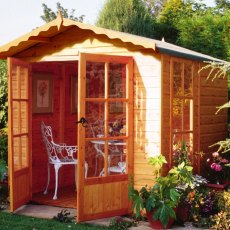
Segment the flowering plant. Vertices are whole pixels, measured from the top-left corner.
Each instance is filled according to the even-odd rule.
[[[173,162],[175,166],[176,164],[176,166],[182,163],[183,161],[185,164],[186,165],[191,165],[190,157],[189,146],[185,141],[182,141],[182,143],[174,144],[173,147]]]
[[[121,135],[125,133],[125,127],[123,123],[123,119],[119,119],[117,120],[116,120],[113,122],[109,124],[109,130],[108,130],[110,135],[113,136]]]
[[[225,158],[224,158],[217,152],[213,152],[209,158],[208,157],[207,162],[209,166],[209,174],[211,182],[212,182],[213,179],[217,181],[214,182],[219,183],[220,178],[221,179],[226,179],[228,168],[229,170],[229,160]]]

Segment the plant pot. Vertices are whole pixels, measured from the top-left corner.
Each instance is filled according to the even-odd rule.
[[[190,206],[188,205],[178,205],[176,212],[177,220],[180,220],[184,222],[188,222],[190,217]]]
[[[153,215],[155,211],[155,210],[150,211],[152,212],[148,212],[146,213],[148,221],[149,222],[151,227],[153,228],[151,229],[164,229],[164,228],[161,222],[159,221],[161,220],[153,220]],[[172,225],[174,223],[174,219],[172,218],[170,218],[168,223],[165,229],[169,229]]]

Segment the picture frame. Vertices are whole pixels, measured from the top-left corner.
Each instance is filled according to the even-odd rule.
[[[78,80],[76,75],[72,75],[71,78],[71,113],[73,114],[77,113],[78,99],[78,91],[76,90],[78,87]]]
[[[112,113],[123,113],[124,109],[123,110],[124,106],[123,108],[123,102],[111,102],[109,108],[109,112]]]
[[[52,74],[44,73],[34,73],[32,77],[32,91],[33,89],[32,96],[32,109],[33,113],[52,113],[53,111],[53,76]]]

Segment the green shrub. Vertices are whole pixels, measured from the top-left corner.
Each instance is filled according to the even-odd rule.
[[[7,165],[8,161],[8,137],[7,130],[6,128],[4,129],[0,129],[0,160],[3,160]]]

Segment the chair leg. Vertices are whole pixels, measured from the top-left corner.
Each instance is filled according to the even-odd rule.
[[[55,171],[55,192],[53,198],[53,200],[56,200],[57,199],[57,195],[58,183],[58,172],[61,166],[62,165],[56,164],[54,165]]]
[[[99,176],[101,177],[105,175],[105,171],[104,168],[103,168],[100,173]]]
[[[88,172],[88,164],[89,163],[85,162],[85,178],[87,178]]]
[[[47,180],[47,185],[45,191],[44,190],[43,194],[47,194],[48,193],[48,189],[50,181],[50,165],[48,162],[48,169],[47,173],[48,171]]]

